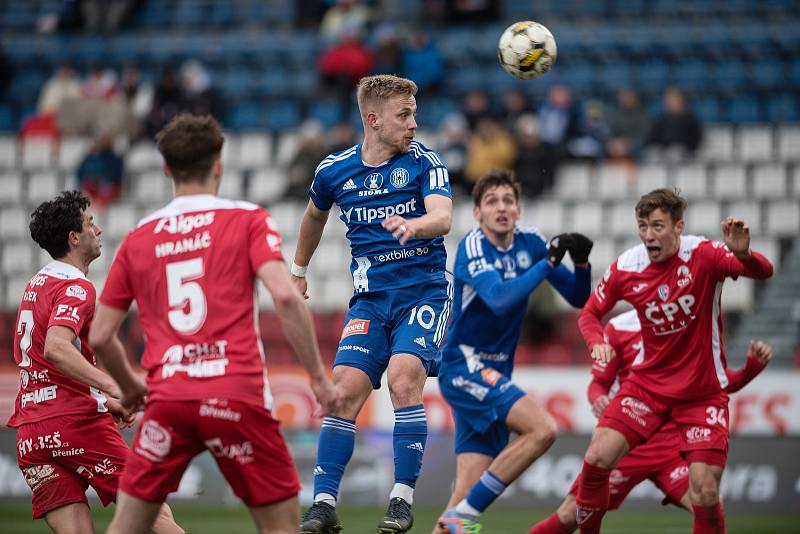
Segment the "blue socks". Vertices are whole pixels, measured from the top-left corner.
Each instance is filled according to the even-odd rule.
[[[414,488],[420,471],[427,435],[427,428],[426,415],[422,403],[414,406],[405,407],[395,410],[395,423],[393,436],[395,471],[395,483]]]
[[[345,467],[351,458],[354,450],[355,432],[355,421],[332,416],[328,416],[323,419],[323,422],[318,440],[317,463],[314,469],[314,501],[324,501],[334,506]]]
[[[457,511],[469,513],[476,516],[481,513],[505,491],[507,484],[499,479],[494,474],[487,470],[482,475],[472,488],[465,500],[456,507]]]

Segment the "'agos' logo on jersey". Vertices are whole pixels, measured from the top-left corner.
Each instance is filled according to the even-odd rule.
[[[213,224],[215,215],[214,211],[191,215],[183,215],[166,217],[159,220],[154,230],[154,234],[159,234],[162,230],[172,234],[180,233],[186,234],[198,228]]]

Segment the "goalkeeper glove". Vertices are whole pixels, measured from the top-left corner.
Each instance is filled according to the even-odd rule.
[[[571,236],[573,240],[573,246],[570,250],[570,254],[574,263],[577,264],[584,264],[589,262],[589,255],[593,246],[593,241],[584,235],[579,233],[572,233]]]
[[[571,234],[564,233],[556,236],[551,239],[548,246],[547,258],[553,267],[557,267],[561,262],[568,249],[574,247],[574,239]]]

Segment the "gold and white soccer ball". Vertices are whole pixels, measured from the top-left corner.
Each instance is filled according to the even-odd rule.
[[[543,25],[533,21],[521,21],[511,25],[501,35],[498,45],[498,59],[502,68],[511,75],[521,79],[532,79],[537,78],[548,72],[556,60],[557,48],[555,40],[551,32]]]

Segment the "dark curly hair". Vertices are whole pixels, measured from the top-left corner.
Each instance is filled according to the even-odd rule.
[[[31,236],[38,245],[49,253],[52,258],[57,259],[64,257],[69,251],[68,235],[72,231],[80,233],[83,229],[83,213],[91,203],[89,198],[79,191],[65,191],[53,200],[43,202],[32,212],[29,227]]]

